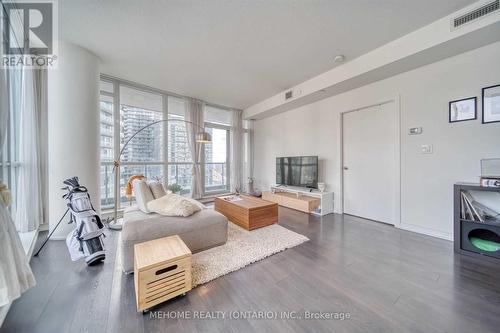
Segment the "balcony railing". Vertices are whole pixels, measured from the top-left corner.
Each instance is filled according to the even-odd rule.
[[[191,189],[192,175],[192,163],[177,163],[173,164],[168,164],[168,184],[179,184],[182,188],[180,195],[184,195],[189,193]]]
[[[226,163],[205,162],[205,192],[216,192],[221,191],[228,190],[227,171]]]
[[[127,207],[130,203],[129,199],[125,195],[125,188],[130,176],[138,174],[143,174],[146,178],[153,179],[157,177],[163,180],[167,179],[167,184],[179,184],[182,188],[181,195],[190,194],[192,178],[192,163],[169,163],[166,165],[162,163],[145,162],[122,162],[120,169],[120,207]],[[207,162],[205,165],[205,193],[224,192],[228,190],[227,171],[227,167],[226,163],[217,163]],[[113,162],[101,162],[101,205],[102,209],[109,209],[113,208],[114,202],[114,185]],[[168,177],[164,176],[164,167],[167,167]]]
[[[111,161],[107,163],[101,163],[101,190],[100,188],[101,196],[101,209],[109,209],[113,208],[114,204],[114,191],[113,187],[114,182],[113,171],[113,165]]]

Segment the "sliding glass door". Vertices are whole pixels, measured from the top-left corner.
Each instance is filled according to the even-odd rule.
[[[204,111],[205,125],[206,131],[212,135],[212,144],[205,145],[204,154],[204,164],[202,168],[204,175],[204,188],[205,196],[228,192],[230,188],[229,180],[230,142],[230,133],[232,117],[232,111],[210,106],[206,106]]]
[[[204,156],[204,178],[204,190],[207,195],[229,191],[228,171],[229,159],[229,129],[222,127],[214,127],[217,126],[206,122],[206,131],[212,135],[212,144],[205,145]]]

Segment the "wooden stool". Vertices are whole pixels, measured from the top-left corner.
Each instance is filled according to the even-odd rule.
[[[186,246],[179,236],[176,235],[136,244],[134,247],[134,276],[136,299],[137,307],[138,311],[144,311],[156,305],[179,295],[184,294],[192,288],[191,265],[192,254],[188,247]]]

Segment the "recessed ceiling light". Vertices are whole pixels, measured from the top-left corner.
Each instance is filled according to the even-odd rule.
[[[338,55],[336,56],[335,56],[333,60],[334,60],[334,63],[341,63],[345,60],[345,56],[343,55]]]

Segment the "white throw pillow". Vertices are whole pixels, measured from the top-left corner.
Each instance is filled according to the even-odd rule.
[[[149,181],[148,184],[155,199],[161,198],[162,197],[166,195],[167,193],[162,183],[157,181]]]
[[[150,211],[147,207],[147,204],[154,199],[153,193],[152,193],[150,188],[145,180],[141,179],[137,179],[133,181],[132,186],[133,192],[137,202],[137,204],[140,210],[145,213],[150,213]]]
[[[170,193],[160,198],[153,200],[148,203],[148,208],[149,210],[164,216],[179,216],[186,217],[191,215],[205,208],[205,206],[196,200],[180,196],[175,194]]]

